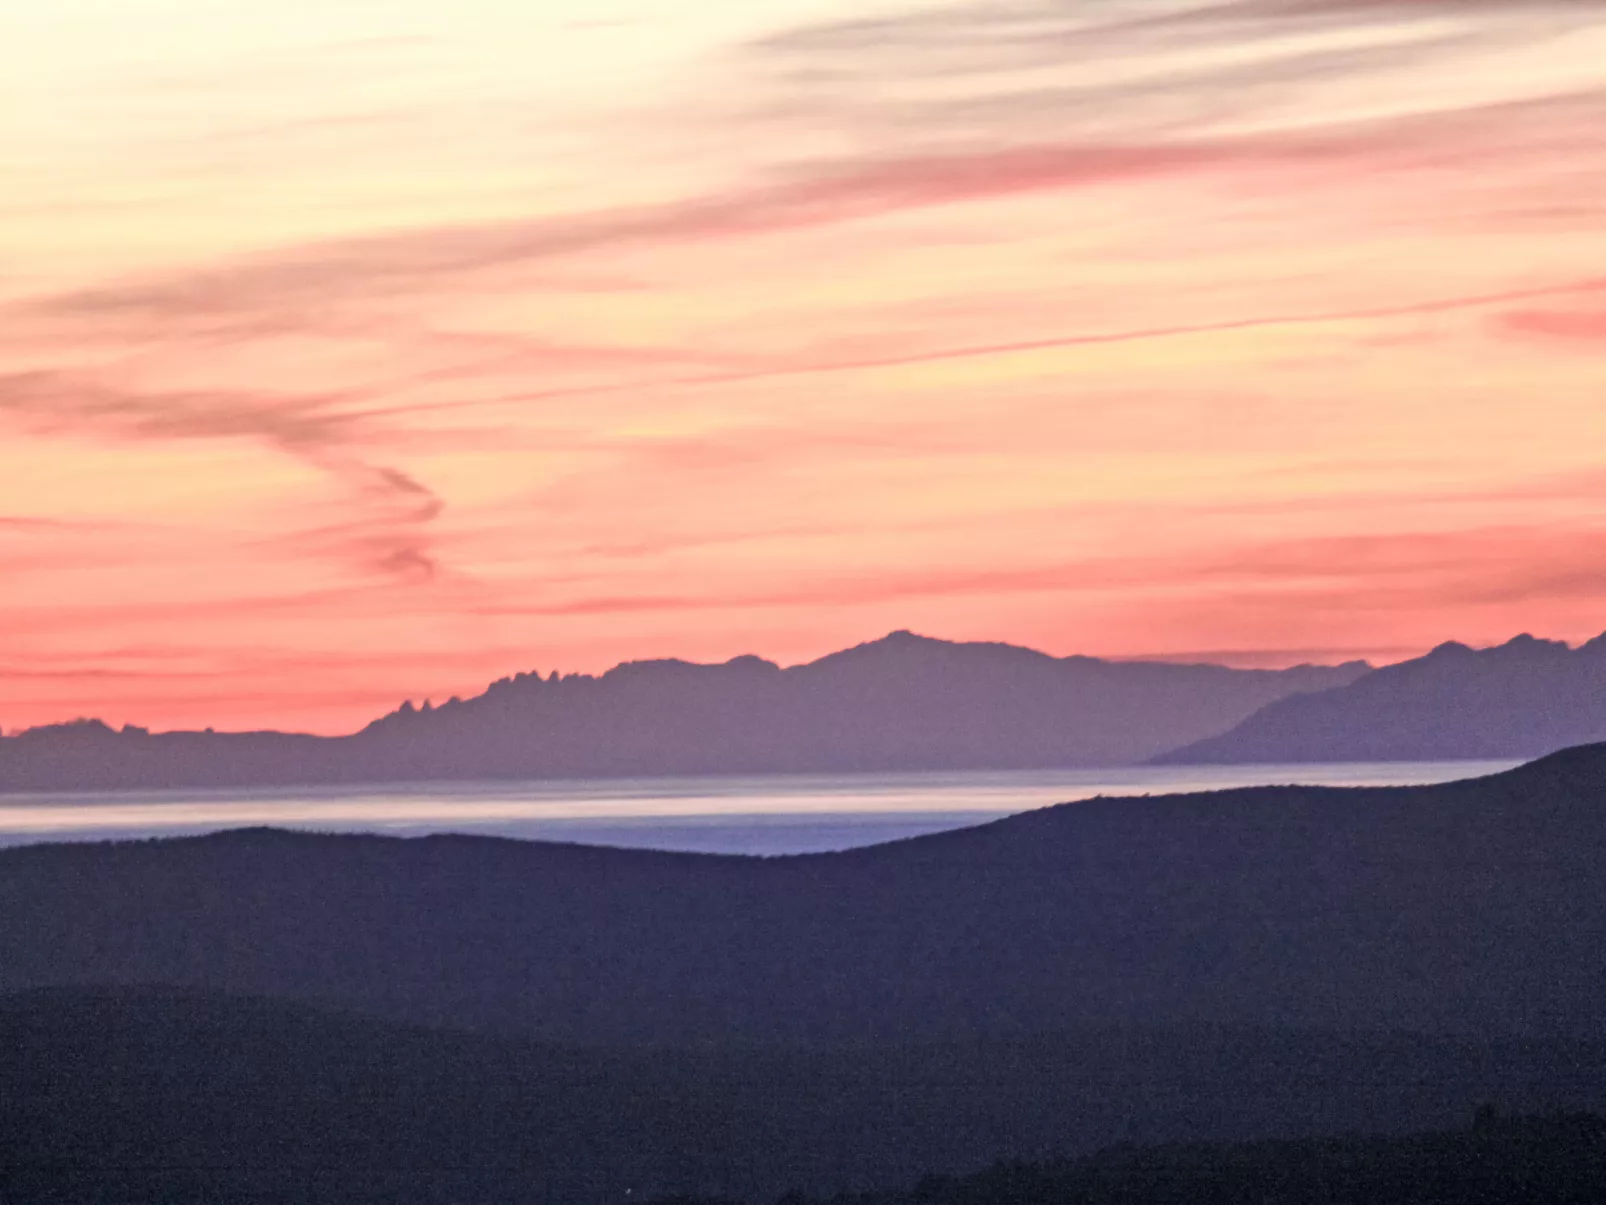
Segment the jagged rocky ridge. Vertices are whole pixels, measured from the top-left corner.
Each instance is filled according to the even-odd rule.
[[[1270,671],[1181,664],[1112,662],[1083,657],[1058,658],[1007,644],[947,642],[900,633],[788,669],[751,656],[712,666],[670,660],[627,663],[599,676],[522,674],[498,681],[477,697],[417,709],[410,703],[350,736],[331,738],[279,733],[151,733],[88,721],[37,729],[0,741],[0,791],[265,786],[330,783],[709,774],[1028,768],[1139,763],[1183,741],[1219,733],[1273,699],[1353,681],[1369,668],[1363,663]]]

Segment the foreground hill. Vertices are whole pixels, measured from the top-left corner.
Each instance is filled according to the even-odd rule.
[[[0,738],[0,791],[207,787],[403,781],[743,773],[1030,768],[1137,763],[1186,741],[1220,733],[1274,699],[1348,683],[1367,672],[1365,663],[1271,671],[1160,663],[1111,662],[1085,657],[1060,658],[1005,644],[944,642],[902,632],[787,670],[752,656],[713,666],[657,660],[624,664],[600,676],[523,674],[499,681],[480,696],[417,709],[410,703],[347,738],[278,734],[149,733],[85,721]]]
[[[394,1019],[475,1027],[575,1043],[941,1039],[1107,1024],[1264,1025],[1481,1034],[1598,1033],[1606,983],[1606,746],[1590,746],[1484,779],[1429,787],[1386,789],[1262,788],[1160,798],[1099,800],[1037,811],[977,828],[837,854],[774,859],[685,855],[460,837],[325,836],[256,829],[176,841],[29,847],[0,851],[0,992],[67,984],[168,984],[328,1004]]]
[[[1117,1141],[1222,1140],[1463,1125],[1481,1101],[1506,1110],[1606,1105],[1606,1041],[1464,1041],[1395,1035],[1322,1035],[1284,1031],[1092,1030],[946,1043],[616,1052],[551,1048],[524,1040],[399,1026],[264,1000],[167,991],[70,989],[0,998],[0,1200],[120,1204],[249,1201],[506,1205],[522,1201],[589,1205],[680,1191],[769,1203],[788,1190],[824,1193],[907,1184],[926,1173],[970,1173],[995,1161],[1073,1156]],[[922,1186],[921,1200],[1025,1202],[1029,1185],[1071,1187],[1089,1166],[1135,1190],[1145,1167],[1185,1178],[1210,1172],[1213,1161],[1195,1150],[1110,1153],[1084,1164],[1025,1171]],[[1310,1159],[1284,1159],[1286,1174],[1309,1168]],[[1226,1166],[1255,1165],[1237,1152]]]
[[[1382,668],[1341,687],[1273,702],[1224,734],[1189,743],[1154,760],[1172,764],[1333,762],[1532,758],[1573,745],[1606,739],[1606,635],[1573,649],[1564,643],[1520,636],[1503,645],[1478,651],[1456,642],[1443,644],[1424,657]]]
[[[927,1176],[911,1191],[844,1194],[830,1197],[830,1205],[1176,1205],[1203,1202],[1250,1202],[1261,1205],[1455,1205],[1553,1205],[1599,1201],[1606,1192],[1606,1119],[1587,1112],[1550,1111],[1539,1115],[1506,1118],[1480,1108],[1470,1128],[1402,1136],[1366,1135],[1225,1145],[1199,1143],[1146,1147],[1119,1146],[1082,1159],[1037,1165],[1000,1162],[980,1173],[964,1177]],[[680,1197],[660,1205],[725,1205],[718,1201]],[[799,1194],[787,1198],[789,1205],[812,1205],[812,1199]]]

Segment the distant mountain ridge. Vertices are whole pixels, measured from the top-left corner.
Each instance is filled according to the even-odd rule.
[[[1336,688],[1274,701],[1224,734],[1188,743],[1153,760],[1168,764],[1279,763],[1346,761],[1412,761],[1533,758],[1571,746],[1606,740],[1606,634],[1575,647],[1525,634],[1496,647],[1475,649],[1458,642],[1445,642],[1422,657],[1383,667]]]
[[[675,660],[629,662],[598,676],[521,674],[501,679],[477,697],[418,708],[409,703],[350,736],[329,738],[285,733],[152,733],[86,721],[38,728],[0,741],[0,791],[263,786],[430,780],[1036,768],[1140,763],[1182,743],[1218,734],[1275,699],[1350,683],[1371,670],[1366,662],[1248,671],[1215,665],[1109,661],[1081,656],[1060,658],[1003,643],[956,643],[900,632],[787,669],[752,655],[711,666]]]

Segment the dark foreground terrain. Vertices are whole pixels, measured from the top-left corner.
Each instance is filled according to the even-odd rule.
[[[1520,1109],[1606,1109],[1606,1041],[1464,1041],[1405,1035],[1142,1029],[1067,1032],[968,1042],[635,1051],[559,1048],[523,1040],[392,1025],[283,1003],[169,991],[54,989],[0,999],[0,1195],[7,1202],[96,1202],[97,1204],[277,1201],[580,1204],[695,1193],[769,1202],[789,1191],[825,1195],[912,1183],[926,1175],[967,1174],[997,1161],[1048,1160],[1115,1144],[1230,1140],[1464,1126],[1479,1101]],[[1078,1200],[1081,1197],[999,1195],[999,1186],[1086,1182],[1088,1167],[1126,1168],[1089,1181],[1142,1188],[1144,1174],[1162,1185],[1268,1162],[1267,1150],[1294,1151],[1286,1184],[1308,1176],[1315,1148],[1254,1148],[1258,1155],[1182,1151],[1153,1156],[1159,1163],[1124,1157],[946,1186],[947,1201]],[[1090,1200],[1252,1199],[1240,1197],[1092,1196]]]
[[[829,1205],[1296,1205],[1322,1201],[1334,1205],[1557,1205],[1593,1203],[1606,1199],[1606,1120],[1594,1115],[1562,1113],[1507,1119],[1481,1108],[1471,1129],[1393,1137],[1373,1136],[1228,1145],[1198,1144],[1148,1148],[1125,1146],[1082,1159],[1038,1165],[1001,1163],[968,1178],[925,1176],[913,1190],[840,1195],[829,1198]],[[790,1193],[782,1205],[814,1205],[814,1198]],[[672,1205],[722,1205],[718,1201],[679,1197]]]
[[[0,851],[0,993],[74,984],[170,985],[315,1003],[400,1021],[527,1035],[562,1044],[939,1040],[1116,1024],[1237,1026],[1504,1036],[1600,1034],[1606,978],[1606,746],[1586,746],[1489,778],[1416,789],[1257,788],[1171,797],[1097,800],[1033,812],[984,826],[836,854],[775,858],[687,855],[466,837],[390,838],[245,830],[185,840],[24,847]]]
[[[1405,789],[1268,788],[1066,805],[971,829],[840,854],[770,859],[681,855],[469,838],[400,839],[243,831],[187,840],[25,847],[0,852],[0,1192],[5,1202],[570,1202],[581,1205],[687,1192],[750,1201],[882,1189],[1013,1160],[1043,1165],[968,1182],[926,1181],[933,1200],[1237,1200],[1261,1163],[1295,1178],[1265,1186],[1265,1200],[1362,1200],[1298,1188],[1300,1174],[1363,1175],[1376,1151],[1389,1200],[1583,1200],[1591,1197],[1433,1194],[1455,1145],[1182,1149],[1074,1166],[1047,1162],[1119,1143],[1212,1142],[1461,1128],[1481,1101],[1507,1112],[1606,1111],[1606,747],[1591,745],[1478,781]],[[1115,1168],[1106,1197],[1074,1195],[1098,1167]]]

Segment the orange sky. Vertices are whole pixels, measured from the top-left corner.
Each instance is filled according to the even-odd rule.
[[[1447,638],[1487,644],[1521,631],[1577,640],[1606,628],[1606,13],[1592,0],[1064,0],[885,4],[840,0],[419,1],[57,0],[0,12],[0,727],[89,715],[156,726],[351,728],[403,698],[468,693],[513,670],[594,670],[639,656],[806,658],[899,628],[1105,655],[1206,655],[1245,664],[1411,655]]]

